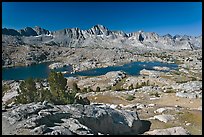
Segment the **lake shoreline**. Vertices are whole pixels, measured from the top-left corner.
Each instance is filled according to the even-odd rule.
[[[52,69],[55,71],[59,72],[59,71],[63,73],[65,77],[75,76],[79,75],[80,76],[94,76],[103,75],[111,71],[120,71],[120,70],[125,72],[129,75],[134,75],[140,71],[142,69],[148,69],[148,63],[150,65],[149,68],[151,70],[153,70],[154,65],[155,66],[177,67],[176,68],[179,66],[176,64],[170,64],[156,61],[154,62],[144,62],[136,61],[138,62],[134,62],[126,63],[122,65],[106,66],[104,67],[92,68],[85,70],[75,72],[73,71],[73,67],[72,65],[60,68]],[[47,78],[48,75],[51,70],[53,70],[49,68],[50,63],[51,64],[53,64],[53,62],[42,62],[44,63],[35,64],[35,65],[19,67],[9,68],[3,70],[3,80],[19,80],[19,78],[11,79],[11,78],[12,73],[14,76],[18,74],[20,74],[29,75],[24,77],[26,77],[31,76],[29,77],[40,78]],[[22,77],[21,80],[26,78],[23,77],[25,76],[19,75],[18,75],[18,77]],[[38,73],[35,72],[37,71]]]

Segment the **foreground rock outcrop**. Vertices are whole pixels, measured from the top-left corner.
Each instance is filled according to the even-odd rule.
[[[44,134],[57,135],[87,135],[110,134],[114,134],[112,135],[121,134],[141,134],[149,129],[145,127],[148,123],[143,124],[142,120],[139,119],[137,112],[131,111],[119,110],[113,109],[108,106],[100,105],[82,105],[78,104],[62,105],[53,105],[44,101],[43,103],[39,102],[15,106],[8,110],[2,114],[3,120],[8,122],[5,126],[6,122],[3,122],[3,127],[8,127],[16,124],[14,131],[9,133],[7,132],[8,128],[2,128],[3,134],[21,134],[19,133],[22,129],[27,130],[27,134],[34,134],[40,135]]]

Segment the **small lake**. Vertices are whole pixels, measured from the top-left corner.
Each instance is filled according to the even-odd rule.
[[[175,64],[170,64],[158,62],[132,62],[121,66],[114,66],[103,68],[98,68],[84,71],[73,73],[75,74],[64,74],[65,77],[76,76],[97,76],[106,74],[107,72],[114,71],[118,71],[120,70],[125,72],[129,75],[134,75],[132,76],[139,75],[140,70],[144,69],[153,70],[154,70],[153,67],[156,66],[164,67],[168,67],[171,69],[177,69],[179,65]],[[50,73],[50,70],[48,66],[52,63],[50,62],[48,63],[44,63],[28,66],[23,67],[3,68],[2,76],[2,80],[20,80],[25,79],[30,77],[35,78],[47,78],[49,73]],[[68,67],[58,68],[60,69],[55,69],[55,71],[66,71],[70,72],[72,71],[72,67],[70,66],[66,66]]]
[[[7,68],[3,68],[2,75],[2,80],[21,80],[26,79],[30,77],[35,78],[43,78],[41,79],[47,78],[51,70],[49,69],[49,65],[53,63],[54,62],[45,62],[47,63],[42,63],[34,65],[29,66],[17,67]],[[70,66],[66,67],[60,68],[59,69],[55,69],[55,71],[66,71],[70,72],[72,71],[72,67]]]
[[[78,76],[97,76],[106,74],[107,72],[114,71],[122,71],[126,72],[126,74],[130,75],[135,76],[139,75],[139,72],[143,69],[152,70],[156,70],[152,68],[155,66],[165,67],[169,67],[170,69],[170,70],[179,68],[177,64],[172,64],[157,62],[130,62],[132,63],[125,64],[121,66],[112,66],[104,68],[98,68],[84,71],[73,73],[75,74],[66,74],[63,76],[67,77],[80,75]],[[162,71],[165,72],[169,72],[167,71]]]

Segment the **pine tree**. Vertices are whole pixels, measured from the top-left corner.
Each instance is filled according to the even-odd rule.
[[[52,103],[59,104],[64,103],[66,102],[66,98],[64,97],[66,97],[65,93],[67,81],[66,82],[66,78],[64,78],[62,73],[60,72],[58,73],[54,71],[51,71],[49,75],[48,80],[50,87],[50,91],[52,96],[51,99],[54,102]]]
[[[51,100],[54,104],[64,104],[73,103],[74,101],[74,97],[76,93],[77,92],[67,93],[65,92],[66,90],[67,81],[66,78],[64,78],[63,74],[60,72],[58,73],[54,71],[51,71],[50,75],[49,73],[48,81],[50,86]]]
[[[26,103],[37,102],[38,100],[37,91],[35,83],[33,79],[31,78],[29,78],[24,81],[22,81],[19,87],[21,91],[21,93],[18,89],[18,94],[20,95],[16,97],[16,103],[20,103],[24,104]]]

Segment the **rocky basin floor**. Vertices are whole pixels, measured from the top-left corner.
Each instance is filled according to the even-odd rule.
[[[179,65],[178,70],[171,70],[168,72],[161,72],[164,68],[155,67],[155,70],[141,70],[139,76],[130,76],[121,71],[117,71],[109,72],[104,75],[93,77],[80,76],[67,78],[67,86],[70,88],[75,81],[81,90],[87,88],[96,91],[96,87],[100,87],[100,92],[95,92],[89,91],[80,93],[83,98],[86,97],[90,100],[91,104],[87,105],[74,104],[70,105],[55,105],[45,102],[47,101],[22,105],[17,105],[13,103],[13,99],[18,95],[17,90],[21,81],[2,81],[3,88],[2,109],[2,134],[49,134],[53,135],[62,134],[70,135],[75,134],[79,135],[90,134],[94,135],[107,134],[141,134],[156,135],[160,134],[165,135],[171,135],[175,134],[180,135],[188,135],[186,134],[198,135],[202,134],[202,56],[199,51],[184,51],[180,52],[171,52],[164,54],[170,56],[162,57],[165,62],[167,58],[174,59]],[[76,71],[91,68],[91,67],[83,67],[79,65],[91,57],[96,57],[92,54],[87,54],[88,50],[80,53],[88,56],[83,56],[77,61],[76,59],[82,49],[77,49],[72,55],[70,50],[70,55],[62,61],[66,62],[77,62],[75,65]],[[153,59],[151,57],[145,57],[139,58],[135,55],[135,60],[142,60],[147,61],[147,58]],[[46,78],[42,83],[44,88],[49,88]],[[104,59],[106,55],[101,55],[99,61]],[[158,57],[161,59],[161,54],[155,53]],[[122,62],[119,58],[115,58],[118,62]],[[97,60],[88,60],[91,62],[97,62]],[[123,61],[127,59],[129,56],[125,56]],[[104,62],[109,62],[113,63],[113,61],[108,60]],[[127,55],[124,51],[117,51],[123,53]],[[84,65],[85,66],[90,66],[90,63]],[[105,64],[109,66],[114,64]],[[92,67],[100,67],[97,65]]]

